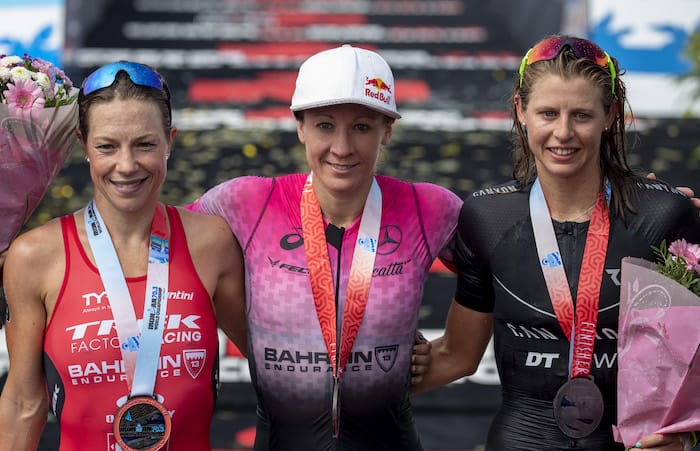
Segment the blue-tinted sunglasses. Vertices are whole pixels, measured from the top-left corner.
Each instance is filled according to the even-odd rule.
[[[114,82],[118,73],[122,70],[126,72],[133,83],[137,85],[158,89],[166,94],[167,104],[170,116],[172,116],[170,100],[170,93],[167,85],[161,76],[152,69],[145,65],[127,61],[121,61],[108,64],[97,69],[88,76],[84,81],[81,89],[83,95],[87,95],[104,88],[111,86]]]
[[[82,85],[83,94],[88,95],[95,91],[111,86],[115,81],[117,73],[122,70],[126,72],[134,84],[155,88],[165,92],[169,96],[167,86],[163,79],[154,71],[148,67],[142,64],[125,61],[121,61],[108,64],[97,69],[88,76],[84,81]]]

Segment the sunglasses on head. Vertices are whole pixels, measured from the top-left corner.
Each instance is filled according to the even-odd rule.
[[[149,67],[142,64],[125,61],[120,61],[114,63],[108,64],[99,68],[90,74],[84,81],[82,85],[83,94],[88,95],[96,91],[110,86],[114,83],[117,73],[122,70],[126,72],[134,84],[155,88],[165,92],[169,96],[167,86],[161,76]]]
[[[117,74],[121,71],[125,71],[133,83],[137,85],[149,87],[157,89],[165,93],[167,102],[167,106],[171,117],[170,93],[166,83],[160,75],[152,69],[145,65],[137,63],[125,61],[120,61],[114,63],[108,64],[97,69],[88,76],[84,81],[81,89],[83,95],[88,95],[94,92],[112,85],[116,79]]]
[[[598,66],[609,69],[611,77],[612,95],[615,91],[615,86],[616,72],[614,64],[608,54],[595,44],[589,40],[567,36],[557,36],[544,39],[538,43],[527,52],[523,58],[519,70],[519,85],[522,86],[524,71],[526,66],[539,61],[545,61],[554,59],[567,47],[571,49],[574,55],[578,58],[582,58],[595,62]]]

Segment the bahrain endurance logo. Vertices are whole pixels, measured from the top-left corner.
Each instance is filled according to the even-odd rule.
[[[197,349],[195,350],[185,350],[182,352],[185,366],[188,372],[193,379],[197,378],[205,365],[206,359],[206,349]]]
[[[399,346],[397,345],[391,345],[389,346],[383,346],[375,348],[375,359],[382,370],[389,372],[395,364]]]

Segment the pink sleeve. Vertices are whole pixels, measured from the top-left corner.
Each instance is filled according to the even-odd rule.
[[[417,183],[416,187],[421,216],[424,223],[426,238],[433,254],[449,266],[453,260],[454,244],[455,233],[462,204],[462,200],[455,194],[447,189],[437,185],[428,183]]]
[[[218,215],[225,219],[240,243],[244,243],[250,235],[272,186],[272,179],[253,176],[244,176],[231,179],[215,186],[206,192],[194,203],[186,206],[187,209],[204,214],[213,214]]]

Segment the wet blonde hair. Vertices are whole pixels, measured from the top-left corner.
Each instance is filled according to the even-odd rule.
[[[614,108],[617,112],[611,125],[603,131],[601,138],[600,153],[600,165],[602,177],[609,181],[612,189],[614,210],[620,215],[624,215],[624,208],[634,211],[629,200],[632,191],[631,176],[641,176],[630,168],[627,157],[627,142],[625,118],[625,108],[628,104],[625,86],[619,75],[624,74],[615,58],[610,57],[618,76],[613,79],[608,67],[601,67],[592,60],[576,57],[571,48],[565,47],[554,59],[535,62],[525,66],[522,78],[518,77],[514,84],[511,99],[518,98],[523,111],[527,109],[530,96],[535,84],[547,75],[554,75],[564,79],[583,78],[591,82],[599,91],[606,115]],[[526,127],[518,120],[518,104],[513,100],[512,108],[514,156],[513,178],[518,181],[520,186],[524,187],[533,182],[537,175],[534,157],[528,144]]]

